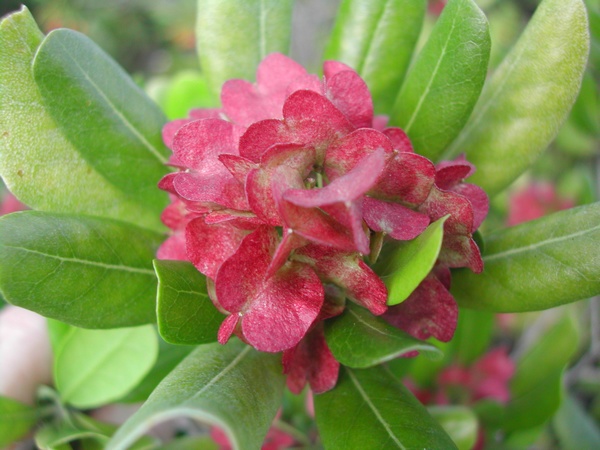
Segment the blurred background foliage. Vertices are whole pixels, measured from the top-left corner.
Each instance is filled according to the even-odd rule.
[[[543,312],[485,317],[473,312],[463,312],[457,338],[444,348],[447,357],[437,365],[421,358],[400,361],[392,368],[399,375],[408,375],[421,389],[430,388],[445,366],[472,363],[489,349],[504,345],[517,365],[517,378],[511,385],[513,397],[533,379],[518,373],[528,357],[550,366],[556,348],[567,339],[564,331],[557,337],[553,330],[574,330],[562,357],[569,363],[556,369],[563,375],[563,391],[545,395],[562,399],[557,413],[534,396],[527,413],[540,416],[535,425],[524,429],[513,428],[508,434],[487,440],[488,448],[493,448],[493,441],[503,441],[501,448],[587,448],[588,442],[600,442],[600,299],[594,299]],[[169,119],[184,117],[190,108],[214,106],[199,67],[194,38],[196,0],[1,0],[0,15],[17,10],[22,2],[30,9],[44,32],[63,27],[74,29],[87,35],[112,56],[134,77],[161,106]],[[600,164],[600,0],[585,0],[589,15],[591,39],[590,59],[580,94],[570,115],[551,147],[509,190],[492,199],[492,209],[481,231],[484,236],[489,231],[561,209],[598,201]],[[324,47],[335,17],[339,0],[295,0],[291,56],[315,73],[319,71]],[[476,0],[489,19],[493,43],[490,64],[490,73],[500,63],[527,23],[540,0]],[[286,400],[283,419],[300,429],[310,428],[312,423],[303,411],[304,400],[290,396]],[[488,431],[494,435],[499,420],[492,405],[481,403],[472,405]],[[421,46],[445,2],[441,0],[430,0]],[[550,359],[531,353],[536,347],[548,349]]]

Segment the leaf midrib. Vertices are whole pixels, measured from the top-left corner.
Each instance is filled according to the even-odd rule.
[[[588,234],[598,230],[600,230],[600,225],[584,230],[554,238],[551,238],[531,244],[520,247],[514,248],[497,253],[489,254],[483,256],[484,263],[511,256],[517,255],[531,251],[534,251],[546,246],[564,241]]]
[[[429,93],[437,75],[437,73],[446,55],[446,51],[449,44],[452,38],[453,33],[455,28],[456,21],[460,10],[457,10],[453,18],[451,28],[447,35],[447,38],[442,49],[441,54],[432,73],[431,77],[425,90],[419,99],[417,105],[405,127],[403,127],[405,132],[408,134],[419,113],[422,106]]]
[[[145,147],[150,151],[150,153],[156,157],[160,163],[165,164],[167,163],[167,158],[162,155],[143,135],[118,109],[99,87],[78,62],[74,58],[62,42],[58,39],[58,43],[62,48],[65,54],[72,62],[105,102],[106,102],[115,114],[120,118],[122,122],[142,144]],[[38,49],[42,47],[44,44],[43,41]]]
[[[345,368],[348,374],[350,379],[365,402],[370,408],[377,419],[381,424],[398,447],[403,450],[407,450],[407,448],[403,446],[396,435],[392,431],[388,423],[386,422],[381,414],[362,387],[350,368]]]
[[[58,260],[62,262],[66,262],[87,265],[98,267],[109,270],[115,270],[141,274],[155,276],[155,272],[153,270],[129,266],[120,265],[103,263],[101,262],[60,256],[58,255],[54,255],[23,247],[7,245],[3,245],[3,247],[17,250],[38,255],[49,258]]]

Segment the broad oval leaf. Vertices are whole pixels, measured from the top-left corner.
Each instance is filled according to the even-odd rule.
[[[472,410],[464,406],[433,406],[427,408],[432,417],[439,422],[442,427],[449,435],[457,446],[459,450],[472,450],[478,438],[478,422],[477,417]]]
[[[51,32],[42,42],[33,61],[33,73],[46,108],[64,135],[92,168],[111,184],[137,203],[145,206],[155,219],[147,225],[160,229],[159,217],[167,202],[165,194],[156,188],[156,183],[165,175],[168,152],[162,142],[161,129],[166,119],[161,111],[114,61],[87,37],[73,30],[60,29]]]
[[[354,68],[369,86],[376,111],[382,113],[389,113],[400,87],[409,64],[422,27],[427,2],[423,0],[344,0],[340,6],[332,32],[324,55],[326,59],[338,60]]]
[[[0,396],[0,448],[7,448],[10,444],[25,436],[35,424],[38,418],[38,413],[36,409],[30,406],[7,397]]]
[[[486,86],[468,123],[449,149],[447,155],[466,153],[468,160],[477,166],[477,172],[470,178],[470,182],[480,185],[491,197],[504,189],[532,164],[553,139],[567,116],[577,96],[586,64],[589,47],[589,36],[585,6],[581,0],[543,0],[516,44]]]
[[[415,338],[405,332],[390,325],[380,318],[375,316],[366,309],[349,304],[343,314],[325,322],[325,334],[327,343],[334,356],[340,363],[353,368],[367,368],[385,362],[412,351],[423,352],[429,356],[438,358],[442,355],[437,347]]]
[[[155,329],[150,325],[140,327],[103,330],[91,330],[72,327],[71,331],[64,337],[54,357],[54,379],[62,400],[78,408],[85,409],[107,404],[122,397],[137,385],[149,371],[155,362],[158,354],[158,345]]]
[[[107,446],[108,450],[125,449],[152,426],[175,417],[183,416],[217,425],[226,432],[234,449],[259,449],[280,404],[284,382],[278,355],[259,352],[233,338],[225,347],[216,343],[200,346],[179,365],[163,380],[143,406],[116,433]]]
[[[505,417],[502,428],[507,431],[526,429],[541,425],[549,419],[559,407],[561,399],[562,373],[577,351],[579,340],[578,325],[572,315],[567,313],[562,316],[539,334],[539,338],[533,342],[529,346],[520,356],[517,361],[515,374],[510,383],[511,399],[507,407]]]
[[[448,215],[431,224],[421,235],[411,241],[401,242],[388,254],[381,258],[376,267],[377,272],[385,283],[388,290],[388,305],[396,305],[407,299],[432,269],[440,252],[443,238],[443,225]]]
[[[202,70],[216,99],[219,95],[223,83],[229,79],[238,78],[253,80],[258,63],[270,53],[277,52],[287,54],[289,47],[293,2],[289,0],[198,0],[196,31],[196,41]]]
[[[461,306],[497,312],[517,312],[541,310],[600,294],[600,254],[598,250],[600,243],[600,202],[548,215],[542,218],[494,233],[486,237],[486,248],[483,256],[485,271],[478,276],[463,270],[454,272],[451,291]]]
[[[152,268],[152,262],[156,249],[163,239],[161,235],[129,224],[108,219],[31,211],[25,211],[1,217],[0,219],[0,292],[10,303],[35,311],[42,315],[85,328],[108,328],[138,325],[155,322],[156,277]]]
[[[157,313],[159,332],[166,341],[174,344],[195,345],[213,342],[217,342],[217,334],[221,323],[225,317],[216,308],[208,296],[206,286],[206,277],[199,272],[191,263],[183,261],[171,261],[155,260],[154,265],[158,280]]]
[[[440,16],[428,40],[409,72],[398,96],[391,117],[391,123],[402,127],[410,138],[417,152],[436,161],[445,149],[459,133],[467,121],[480,94],[486,77],[491,45],[488,24],[485,16],[473,0],[450,0]]]
[[[455,445],[439,424],[430,416],[424,406],[382,365],[367,369],[357,369],[341,368],[337,386],[332,390],[320,395],[315,396],[315,412],[318,429],[325,448],[329,450],[398,449],[426,448],[437,449],[456,449]]]
[[[4,18],[0,21],[0,173],[10,190],[23,202],[34,209],[99,215],[124,220],[151,228],[162,229],[159,219],[160,208],[143,204],[108,181],[83,157],[79,150],[66,136],[50,114],[34,79],[31,67],[36,50],[44,38],[27,9],[18,12]],[[74,121],[73,127],[86,117],[85,109]],[[136,177],[137,166],[132,166],[126,177]],[[111,150],[105,157],[115,160],[121,158]],[[56,107],[68,107],[60,97]],[[144,189],[153,189],[157,180],[153,180]],[[156,131],[161,132],[159,123]]]

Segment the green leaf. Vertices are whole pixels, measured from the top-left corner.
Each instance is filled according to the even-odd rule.
[[[162,142],[161,131],[166,119],[161,111],[114,61],[87,37],[73,30],[60,29],[51,32],[42,42],[33,61],[33,73],[48,112],[53,118],[63,134],[95,171],[136,203],[144,205],[152,221],[145,222],[138,220],[134,223],[162,230],[159,217],[167,202],[167,195],[156,188],[156,183],[166,174],[167,150]]]
[[[70,324],[87,328],[106,328],[138,325],[155,322],[155,303],[156,281],[151,262],[163,236],[127,223],[107,219],[30,211],[25,211],[0,217],[0,291],[9,302]]]
[[[62,449],[65,444],[67,449],[73,448],[68,444],[74,441],[92,439],[96,441],[100,444],[104,444],[108,440],[107,436],[102,433],[96,431],[80,429],[69,423],[65,422],[57,425],[49,424],[44,426],[35,433],[35,441],[37,448],[44,450],[49,450]]]
[[[28,432],[36,423],[38,416],[37,412],[34,408],[7,397],[0,396],[0,447],[5,448],[10,444],[25,436]]]
[[[44,426],[36,432],[35,437],[36,445],[43,450],[46,449],[50,450],[63,448],[68,449],[74,448],[68,444],[78,441],[73,447],[87,449],[104,449],[109,438],[117,428],[116,425],[100,422],[78,412],[74,412],[58,423],[51,423]],[[130,447],[131,450],[140,449],[147,449],[155,447],[154,439],[147,437],[143,437]]]
[[[443,225],[448,215],[431,224],[421,235],[410,241],[402,242],[389,253],[382,256],[376,266],[376,271],[385,283],[388,290],[388,305],[395,305],[405,301],[432,269],[436,261],[441,248],[443,237]]]
[[[463,406],[434,406],[427,408],[432,417],[439,422],[442,427],[449,435],[457,446],[459,450],[471,450],[474,446],[476,442],[478,434],[478,424],[477,417],[471,409]]]
[[[531,343],[527,350],[518,358],[515,375],[510,383],[511,399],[507,407],[503,429],[509,431],[531,428],[542,424],[551,417],[560,405],[561,395],[562,374],[564,369],[576,352],[579,341],[578,325],[570,314],[565,314],[548,329],[544,331],[536,341]]]
[[[478,311],[461,308],[459,314],[457,327],[453,338],[451,344],[457,358],[462,365],[467,366],[471,365],[477,359],[484,354],[489,347],[494,334],[496,322],[494,314],[486,311]]]
[[[569,448],[581,450],[592,450],[600,448],[600,429],[594,420],[587,414],[585,410],[574,397],[565,392],[560,406],[553,420],[553,428],[555,431],[562,448]]]
[[[54,379],[62,400],[79,408],[85,409],[99,406],[116,400],[125,395],[139,383],[152,367],[156,360],[158,352],[158,344],[154,328],[148,325],[142,327],[105,330],[87,330],[74,327],[64,339],[54,358]]]
[[[19,12],[9,15],[0,22],[0,173],[10,190],[23,202],[35,209],[98,215],[120,219],[156,229],[163,229],[159,219],[160,210],[167,200],[160,192],[151,193],[161,175],[156,171],[158,178],[144,179],[144,186],[140,174],[147,172],[146,162],[124,160],[126,150],[122,142],[101,155],[96,151],[95,155],[114,165],[123,164],[119,173],[127,172],[121,183],[130,183],[140,189],[140,193],[123,191],[85,158],[115,134],[115,129],[104,128],[110,125],[106,120],[100,123],[91,122],[88,110],[97,112],[101,105],[94,101],[88,106],[85,102],[69,124],[58,125],[48,109],[49,98],[44,99],[38,88],[31,69],[35,53],[43,37],[28,10],[24,8]],[[121,87],[123,100],[144,108],[136,113],[143,119],[147,117],[155,137],[149,139],[153,142],[158,139],[162,123],[155,112],[155,106],[139,97],[138,91],[120,70],[114,72],[101,72],[107,76],[105,83],[115,83],[116,88]],[[56,115],[62,109],[75,113],[72,101],[79,85],[86,82],[79,72],[80,78],[61,91],[51,105]],[[83,55],[81,62],[99,64],[103,61],[96,50],[92,55]],[[143,197],[152,200],[148,205],[138,200]],[[93,142],[88,136],[97,136],[101,132],[101,138]],[[64,126],[71,126],[69,134],[65,134]],[[90,129],[77,128],[85,122]],[[77,129],[82,133],[73,137]],[[76,104],[82,106],[78,98]],[[85,148],[78,147],[82,142]],[[72,136],[76,142],[69,141]]]
[[[347,450],[409,448],[456,449],[455,445],[437,422],[429,415],[427,411],[401,383],[382,366],[367,369],[356,369],[342,368],[336,387],[332,390],[315,397],[315,410],[317,425],[325,448],[332,450],[342,449]]]
[[[325,322],[325,333],[328,345],[336,359],[342,364],[354,368],[367,368],[385,362],[412,351],[423,352],[429,356],[439,358],[442,354],[435,346],[419,340],[400,330],[390,325],[380,318],[373,315],[365,309],[349,303],[343,314]]]
[[[440,16],[427,42],[409,72],[398,96],[391,117],[391,124],[401,126],[410,138],[416,151],[433,160],[437,160],[444,150],[460,132],[470,115],[480,94],[486,77],[490,51],[490,38],[487,20],[473,0],[450,0]]]
[[[206,108],[215,106],[205,77],[201,73],[192,71],[183,71],[178,73],[171,79],[164,95],[164,109],[165,113],[170,120],[187,117],[189,111],[193,108]]]
[[[218,450],[222,447],[218,444],[208,436],[203,436],[199,437],[195,436],[189,436],[174,440],[170,443],[160,447],[164,450]]]
[[[402,83],[421,30],[426,9],[426,0],[343,0],[340,6],[332,32],[324,55],[325,59],[331,59],[343,62],[354,68],[366,82],[372,94],[376,111],[389,112]]]
[[[130,403],[142,402],[146,400],[159,383],[187,356],[195,349],[191,346],[173,345],[167,343],[158,337],[159,350],[156,362],[153,367],[137,386],[124,397],[118,400],[119,402]]]
[[[530,166],[555,137],[576,98],[584,71],[589,49],[589,37],[585,7],[581,0],[543,0],[521,37],[486,86],[468,123],[449,149],[447,155],[466,153],[467,159],[477,166],[477,172],[468,180],[485,188],[488,195],[493,196],[505,188]]]
[[[548,215],[539,219],[497,232],[486,237],[486,248],[483,256],[484,272],[476,275],[463,270],[454,273],[451,291],[461,306],[498,312],[517,312],[541,310],[593,296],[600,293],[600,255],[598,251],[600,240],[600,202]]]
[[[218,330],[224,317],[216,308],[208,296],[206,286],[206,279],[190,262],[154,260],[154,265],[159,282],[158,286],[157,307],[158,325],[161,336],[168,342],[175,344],[193,345],[216,342]]]
[[[253,80],[259,62],[271,52],[287,53],[289,46],[293,0],[198,0],[196,31],[196,40],[201,66],[213,94],[218,99],[222,84],[229,79],[238,78]]]
[[[152,426],[175,417],[185,416],[219,426],[226,432],[234,449],[259,449],[281,402],[284,381],[278,355],[258,352],[234,339],[224,346],[217,343],[200,346],[163,380],[145,404],[119,430],[107,446],[107,450],[125,449]]]

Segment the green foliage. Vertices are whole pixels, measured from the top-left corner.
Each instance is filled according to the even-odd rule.
[[[418,351],[435,358],[441,356],[439,351],[435,346],[419,340],[392,326],[379,317],[373,316],[370,312],[363,308],[349,304],[341,315],[326,322],[325,331],[327,343],[336,359],[341,363],[351,368],[367,368],[391,360],[409,352]]]
[[[162,235],[132,225],[108,219],[31,211],[26,211],[0,217],[0,290],[7,301],[55,319],[86,328],[109,328],[121,326],[134,326],[155,321],[155,305],[156,280],[151,263],[157,247],[162,240]]]
[[[104,448],[110,437],[118,426],[100,422],[80,413],[74,412],[65,417],[59,422],[45,424],[35,433],[35,442],[38,447],[43,450],[69,450],[74,445],[84,450],[100,450]],[[154,448],[155,444],[154,439],[145,436],[132,445],[129,449],[136,450]]]
[[[96,65],[108,82],[115,83],[116,93],[95,90],[92,80],[73,63],[61,68],[47,79],[42,76],[48,66],[40,61],[37,62],[38,81],[53,81],[41,91],[31,69],[43,36],[26,8],[21,11],[5,18],[0,23],[0,174],[11,191],[23,202],[32,208],[51,211],[92,214],[120,219],[155,229],[163,229],[157,215],[167,199],[163,194],[151,191],[157,179],[141,176],[148,173],[146,165],[153,165],[152,174],[164,173],[157,167],[157,161],[143,157],[140,170],[140,161],[125,160],[120,154],[126,150],[121,142],[116,143],[117,155],[110,146],[107,153],[102,145],[117,136],[124,137],[127,133],[117,131],[118,127],[128,128],[123,119],[132,113],[135,117],[132,123],[138,123],[138,116],[150,119],[150,125],[158,128],[137,130],[132,126],[130,132],[161,148],[156,152],[165,154],[157,140],[163,119],[154,106],[114,63],[110,62],[98,48],[86,41],[86,47],[78,47],[77,51],[90,51],[97,59],[79,55],[79,60]],[[59,42],[53,37],[43,48],[42,60],[55,52],[51,49]],[[119,173],[127,180],[115,180],[113,175],[105,173],[107,167],[119,167]],[[77,85],[85,100],[73,104],[74,89]],[[103,110],[117,95],[119,108]],[[69,51],[61,46],[59,52],[63,58],[70,58]],[[101,118],[103,127],[92,121],[92,117]],[[62,88],[58,93],[53,89],[55,80]],[[127,110],[128,103],[136,106],[135,113]],[[69,77],[62,80],[55,79],[59,75]],[[139,200],[146,199],[150,201],[147,205]],[[68,80],[69,89],[63,88]],[[93,110],[96,116],[88,116]],[[82,129],[82,122],[88,128]]]
[[[155,364],[143,379],[138,383],[136,387],[132,390],[124,397],[118,400],[119,402],[130,403],[136,403],[145,401],[161,381],[187,356],[196,348],[192,346],[171,345],[158,337],[158,355]]]
[[[385,283],[388,290],[388,305],[395,305],[405,301],[432,269],[441,249],[443,237],[443,225],[448,216],[446,216],[429,225],[423,233],[413,240],[400,243],[382,257],[376,266],[376,271]]]
[[[207,80],[214,97],[218,98],[223,83],[229,79],[240,78],[252,80],[259,62],[268,54],[273,52],[288,53],[290,39],[291,17],[293,4],[292,0],[246,0],[240,1],[198,0],[196,31],[196,41],[202,70]]]
[[[36,422],[38,418],[38,413],[35,408],[29,406],[7,397],[0,396],[0,447],[4,448],[26,435],[29,430]]]
[[[426,448],[455,449],[455,445],[441,427],[403,385],[403,384],[381,365],[368,369],[342,369],[336,387],[332,390],[315,397],[315,411],[318,428],[325,448],[332,450],[343,449],[349,450],[371,448],[401,449],[412,448]]]
[[[87,409],[112,402],[122,397],[138,384],[149,371],[155,362],[158,354],[158,344],[154,328],[148,325],[142,327],[105,330],[89,330],[73,327],[61,340],[55,352],[54,363],[54,379],[62,401],[82,409]]]
[[[217,343],[200,346],[169,374],[159,385],[144,405],[119,430],[107,446],[108,450],[125,449],[152,426],[176,416],[186,416],[218,426],[226,432],[234,449],[252,449],[259,448],[280,404],[283,386],[283,379],[278,355],[258,352],[235,339],[223,346]]]
[[[460,311],[456,330],[450,345],[458,361],[464,365],[469,365],[485,353],[489,347],[494,334],[496,321],[494,314],[486,311],[479,311],[462,308]]]
[[[459,450],[471,450],[474,446],[477,440],[478,432],[478,421],[476,415],[469,408],[462,406],[437,406],[435,407],[428,407],[428,411],[434,419],[438,421],[455,443]]]
[[[584,71],[589,49],[589,37],[585,7],[581,0],[543,0],[516,44],[486,85],[469,121],[461,133],[448,150],[446,156],[466,153],[467,159],[477,167],[477,172],[468,181],[480,185],[491,196],[500,192],[528,168],[555,137],[560,126],[566,118],[576,98]]]
[[[485,268],[483,274],[477,275],[465,270],[454,273],[452,292],[461,306],[497,312],[516,312],[540,310],[583,299],[600,292],[600,280],[597,275],[600,268],[600,259],[597,249],[597,243],[600,238],[600,203],[594,203],[554,214],[493,233],[486,237],[486,248],[483,257]]]
[[[422,25],[426,8],[426,0],[345,0],[341,3],[331,35],[323,58],[329,60],[337,60],[345,63],[354,68],[366,82],[372,94],[375,110],[384,113],[389,113],[401,85],[411,59]]]
[[[136,224],[162,230],[159,217],[167,202],[166,195],[156,188],[156,183],[165,173],[168,154],[161,137],[161,129],[166,119],[160,110],[116,63],[88,38],[72,30],[61,29],[53,31],[43,40],[36,53],[33,63],[34,78],[42,97],[46,110],[54,120],[62,134],[78,151],[91,168],[129,198],[136,204],[144,205],[151,220],[136,220]]]
[[[600,448],[600,429],[598,425],[585,411],[577,400],[567,393],[563,393],[561,405],[553,420],[553,427],[561,444],[562,448],[571,448],[581,450],[592,450]]]
[[[206,277],[199,272],[191,263],[182,261],[167,261],[155,260],[154,265],[159,282],[157,300],[157,313],[159,332],[166,341],[174,344],[195,345],[216,342],[218,329],[224,317],[215,307],[208,296],[206,288]]]
[[[552,416],[559,406],[561,398],[561,391],[562,373],[574,355],[579,343],[578,325],[570,314],[565,314],[542,334],[518,357],[515,375],[510,382],[511,398],[507,408],[502,428],[507,431],[511,431],[532,428],[542,424]]]
[[[444,9],[427,42],[415,61],[399,93],[390,118],[391,124],[400,126],[408,134],[416,151],[421,154],[435,161],[458,134],[467,120],[479,96],[486,77],[490,51],[490,39],[487,21],[484,15],[473,0],[450,0]]]

